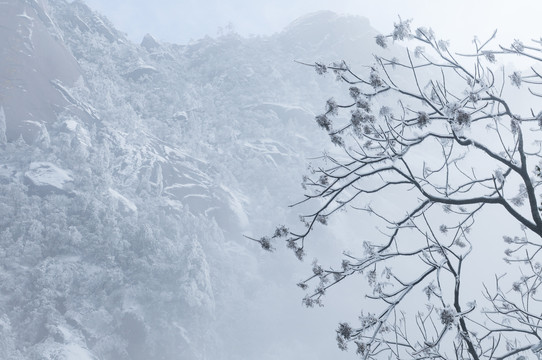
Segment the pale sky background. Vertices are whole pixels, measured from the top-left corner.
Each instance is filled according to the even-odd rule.
[[[439,38],[452,41],[453,49],[463,48],[470,44],[474,34],[484,40],[498,27],[500,42],[507,45],[516,37],[527,43],[529,39],[542,37],[542,1],[534,0],[493,0],[451,0],[447,1],[437,0],[430,1],[424,0],[279,0],[91,0],[83,0],[92,8],[106,15],[118,29],[128,34],[128,38],[138,43],[146,33],[150,33],[159,40],[182,44],[202,38],[206,35],[215,36],[219,27],[226,27],[229,23],[233,24],[236,31],[242,35],[250,35],[271,34],[279,31],[296,18],[310,12],[321,10],[331,10],[339,13],[359,15],[368,17],[373,27],[382,32],[389,32],[400,14],[403,19],[413,18],[415,27],[422,26],[431,27],[436,31]]]

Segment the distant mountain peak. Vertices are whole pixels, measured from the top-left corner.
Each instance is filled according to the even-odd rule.
[[[288,25],[278,36],[280,42],[297,56],[298,60],[315,61],[333,61],[342,59],[349,62],[356,61],[371,61],[373,49],[376,49],[374,39],[378,32],[372,28],[368,19],[362,16],[338,14],[334,12],[325,10],[311,13],[298,18]]]
[[[332,11],[328,10],[319,10],[321,11],[312,12],[302,16],[296,19],[289,24],[283,31],[289,31],[299,26],[305,26],[319,24],[336,20],[340,15]]]
[[[322,27],[330,26],[334,27],[343,24],[355,24],[362,27],[371,28],[369,20],[366,17],[359,16],[339,14],[329,10],[322,10],[310,13],[309,13],[298,18],[289,24],[283,31],[287,33],[301,29],[314,28],[314,29]]]
[[[150,34],[147,33],[142,40],[141,44],[139,45],[150,51],[152,50],[160,47],[160,45],[156,39]]]

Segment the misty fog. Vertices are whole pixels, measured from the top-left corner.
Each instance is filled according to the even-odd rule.
[[[345,156],[314,120],[325,111],[328,98],[348,103],[348,84],[338,82],[332,71],[321,77],[311,65],[344,62],[363,73],[375,62],[374,53],[407,61],[403,44],[393,42],[384,51],[374,40],[381,32],[370,25],[376,20],[324,10],[304,14],[280,29],[254,35],[239,34],[234,27],[223,26],[219,33],[178,44],[165,41],[150,32],[136,41],[105,16],[80,1],[52,0],[3,0],[0,9],[0,359],[12,360],[215,359],[233,360],[358,359],[354,349],[342,352],[337,346],[337,325],[383,309],[365,295],[370,283],[366,276],[349,278],[328,291],[321,307],[306,308],[302,301],[306,294],[297,284],[312,276],[317,263],[326,268],[340,268],[345,255],[362,253],[364,244],[380,237],[390,226],[372,213],[351,209],[339,213],[311,234],[302,262],[283,243],[273,243],[274,252],[266,252],[256,240],[284,224],[293,231],[303,231],[298,215],[313,211],[317,202],[290,207],[304,198],[304,177],[327,165],[325,155],[341,159]],[[494,208],[481,214],[470,237],[474,243],[470,261],[464,267],[466,300],[482,302],[482,285],[505,273],[519,276],[519,267],[501,262],[507,247],[501,237],[522,231],[501,209]],[[400,189],[376,194],[367,203],[376,211],[399,217],[420,200],[418,194]],[[526,117],[535,112],[525,100],[526,89],[506,88],[510,103]],[[419,166],[437,168],[441,153],[422,147],[411,155]],[[495,165],[473,152],[464,155],[480,172],[495,173]],[[402,304],[401,312],[419,308],[427,294],[418,290]],[[413,85],[409,71],[398,71],[397,84]],[[417,267],[398,262],[402,276],[416,275]],[[397,98],[391,95],[375,105],[399,107]],[[485,129],[473,127],[471,132],[483,138]],[[490,145],[500,146],[499,141],[487,140]],[[450,88],[460,83],[451,79]],[[450,220],[443,215],[435,221]]]

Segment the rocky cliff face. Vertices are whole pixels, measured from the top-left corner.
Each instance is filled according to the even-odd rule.
[[[348,50],[353,57],[364,43],[360,56],[370,51],[373,33],[364,20],[325,13],[304,17],[276,36],[245,39],[234,34],[201,40],[190,45],[161,44],[148,35],[140,45],[130,43],[104,18],[78,1],[70,3],[63,0],[8,0],[0,3],[0,108],[6,136],[0,143],[0,356],[4,359],[209,359],[297,358],[317,354],[335,354],[332,334],[325,345],[315,344],[313,331],[299,336],[308,327],[319,328],[310,315],[300,325],[278,321],[281,313],[297,310],[297,295],[289,290],[299,270],[291,258],[269,258],[241,235],[267,232],[293,215],[284,207],[295,200],[307,157],[320,154],[326,140],[313,124],[315,114],[334,90],[334,79],[316,78],[313,71],[292,62],[302,54],[323,57]],[[294,299],[296,306],[281,304],[282,299]]]
[[[27,142],[31,143],[39,139],[47,129],[43,126],[60,112],[67,103],[60,93],[54,90],[53,80],[71,86],[81,75],[81,70],[75,59],[63,43],[62,34],[48,14],[42,1],[22,1],[11,0],[0,3],[1,10],[0,15],[0,49],[0,62],[2,66],[0,70],[0,102],[3,106],[7,121],[7,139],[16,140],[21,134]]]

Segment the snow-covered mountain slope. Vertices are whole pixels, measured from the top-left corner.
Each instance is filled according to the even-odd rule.
[[[104,18],[78,1],[52,0],[9,0],[0,2],[0,45],[0,107],[5,115],[6,140],[0,143],[0,359],[274,359],[290,359],[308,356],[336,356],[331,324],[324,326],[307,313],[298,324],[279,321],[281,312],[298,311],[299,293],[292,293],[299,269],[292,258],[270,257],[241,235],[268,232],[293,215],[285,206],[296,200],[307,157],[318,156],[324,149],[325,139],[314,124],[314,116],[334,91],[334,78],[322,78],[292,60],[321,60],[338,53],[366,60],[372,50],[374,32],[362,18],[342,18],[330,13],[317,13],[298,20],[282,32],[270,37],[242,38],[235,34],[203,39],[189,45],[164,44],[147,35],[141,45],[131,43]],[[313,341],[326,333],[328,342]]]
[[[55,117],[55,113],[66,104],[60,93],[53,90],[52,80],[59,81],[70,86],[80,77],[80,69],[76,61],[70,53],[64,46],[61,33],[47,12],[42,0],[28,1],[7,0],[0,3],[0,64],[0,78],[2,82],[0,86],[0,98],[3,105],[7,120],[7,138],[13,140],[22,135],[27,142],[32,142],[45,130],[42,125]]]

